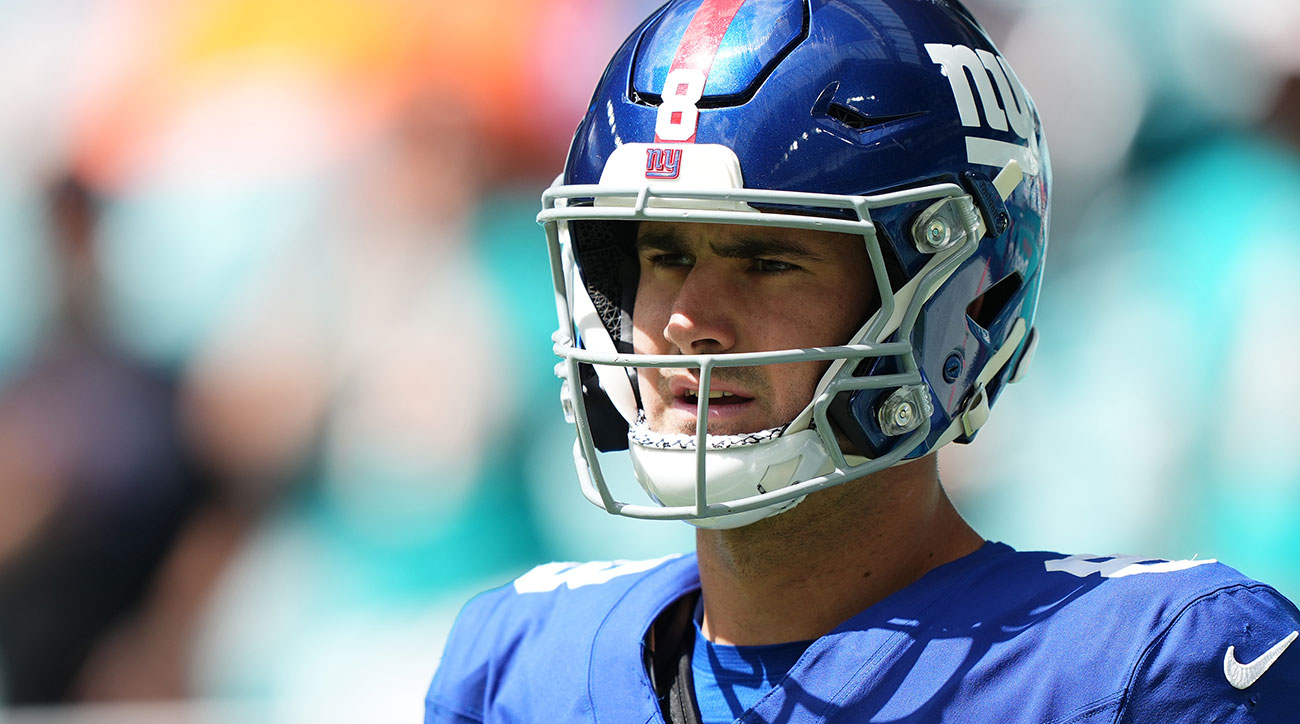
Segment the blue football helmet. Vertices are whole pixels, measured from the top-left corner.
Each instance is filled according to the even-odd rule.
[[[546,229],[560,324],[554,339],[566,416],[578,426],[574,455],[585,496],[611,513],[654,519],[681,519],[703,527],[736,527],[790,509],[808,494],[930,453],[950,441],[970,441],[1007,383],[1022,376],[1036,341],[1033,319],[1045,259],[1051,170],[1037,110],[1016,76],[970,13],[955,0],[671,0],[637,28],[610,61],[572,143],[564,173],[544,195],[539,221]],[[632,352],[631,319],[639,271],[632,245],[639,222],[664,220],[818,229],[862,236],[879,296],[879,310],[842,346],[718,354],[643,355]],[[814,360],[830,362],[804,412],[779,428],[740,435],[708,434],[709,379],[716,368]],[[699,370],[697,434],[662,435],[646,428],[637,389],[637,368],[658,366]],[[634,504],[614,499],[600,466],[598,451],[630,449],[637,478],[655,504]]]

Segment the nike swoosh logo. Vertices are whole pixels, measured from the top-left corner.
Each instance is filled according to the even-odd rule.
[[[1229,683],[1237,689],[1244,690],[1256,682],[1300,635],[1300,631],[1294,631],[1256,659],[1248,664],[1243,664],[1237,661],[1235,655],[1235,646],[1230,645],[1225,653],[1224,662],[1224,673]]]

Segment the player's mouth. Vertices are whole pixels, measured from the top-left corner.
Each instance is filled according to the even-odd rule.
[[[711,390],[708,396],[710,408],[717,406],[727,406],[738,405],[750,402],[753,398],[748,397],[731,392],[718,390]],[[699,390],[687,390],[678,397],[693,409],[697,408],[699,400]]]
[[[708,394],[708,415],[711,431],[719,433],[729,433],[756,409],[757,405],[754,397],[749,395],[743,390],[723,384],[712,386]],[[671,383],[671,407],[679,418],[689,417],[690,423],[694,422],[700,400],[698,385],[692,381],[679,379]]]

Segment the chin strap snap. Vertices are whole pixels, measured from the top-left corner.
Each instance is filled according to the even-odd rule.
[[[980,429],[987,421],[990,409],[984,385],[979,383],[975,388],[972,395],[959,419],[965,436],[970,436]]]

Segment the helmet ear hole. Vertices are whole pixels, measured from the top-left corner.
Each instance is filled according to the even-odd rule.
[[[966,311],[969,318],[982,329],[988,331],[1010,301],[1023,285],[1023,279],[1018,272],[1013,272],[990,287],[969,304]]]

